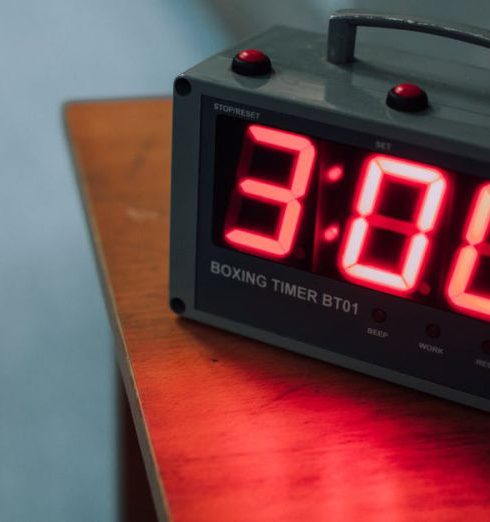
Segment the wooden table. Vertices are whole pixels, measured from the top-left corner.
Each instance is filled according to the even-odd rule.
[[[66,119],[117,344],[117,356],[159,518],[177,521],[327,521],[331,522],[490,521],[490,415],[440,400],[176,317],[169,311],[167,277],[171,135],[171,103],[165,99],[73,103],[66,107]]]

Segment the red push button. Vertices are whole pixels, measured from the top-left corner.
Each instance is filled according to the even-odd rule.
[[[257,49],[247,49],[241,51],[234,56],[232,63],[232,70],[238,74],[250,76],[263,75],[270,73],[272,69],[270,58],[263,52]]]
[[[392,88],[388,93],[386,101],[387,105],[391,108],[399,111],[410,112],[418,112],[427,109],[429,105],[428,101],[428,97],[425,91],[417,85],[409,83],[403,83]]]

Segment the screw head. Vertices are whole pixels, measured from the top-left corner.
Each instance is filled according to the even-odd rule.
[[[174,88],[176,93],[182,96],[187,96],[185,95],[191,94],[190,93],[192,89],[191,83],[186,78],[182,77],[177,77],[174,82]]]
[[[186,308],[184,301],[177,297],[175,297],[170,300],[170,307],[172,311],[178,315],[180,315],[184,313]]]

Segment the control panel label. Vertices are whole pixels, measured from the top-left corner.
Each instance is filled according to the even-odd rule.
[[[268,289],[274,293],[327,308],[347,314],[358,315],[359,311],[359,304],[348,299],[312,288],[309,288],[298,284],[273,277],[269,277],[261,273],[257,273],[243,268],[219,262],[215,260],[211,260],[210,265],[210,270],[211,274],[252,286],[262,289]]]
[[[384,339],[389,337],[389,332],[375,328],[369,327],[366,329],[366,333],[369,335],[383,339]]]
[[[260,116],[260,112],[253,111],[239,107],[215,102],[213,107],[215,111],[239,117],[245,119],[253,121],[259,120]]]
[[[478,358],[478,359],[475,360],[475,365],[482,368],[489,369],[490,371],[490,361]]]
[[[436,355],[443,356],[444,354],[444,348],[424,342],[419,342],[418,345],[419,349],[423,351],[431,353]]]

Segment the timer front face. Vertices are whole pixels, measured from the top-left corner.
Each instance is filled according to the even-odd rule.
[[[289,349],[439,395],[487,409],[490,395],[486,349],[490,346],[490,194],[489,165],[478,160],[453,154],[450,148],[443,152],[396,139],[387,132],[372,134],[356,128],[331,124],[323,114],[321,121],[231,101],[203,96],[200,102],[198,173],[195,183],[185,168],[175,182],[180,199],[174,207],[181,218],[172,229],[173,269],[172,296],[185,297],[186,316]],[[190,155],[182,140],[179,152],[182,165]],[[196,219],[195,235],[180,232],[188,229]],[[195,257],[185,255],[195,241]],[[194,215],[192,193],[198,200]],[[231,117],[230,106],[238,114]]]
[[[490,181],[428,163],[366,149],[268,125],[253,123],[226,116],[216,118],[213,239],[218,245],[325,277],[347,282],[438,308],[488,321],[490,317]]]
[[[278,26],[211,57],[180,75],[174,84],[170,272],[170,306],[175,313],[241,335],[490,412],[490,109],[489,98],[490,70],[387,48],[357,45],[355,50],[334,47],[350,38],[331,38],[325,55],[325,35]],[[424,111],[407,113],[391,98],[401,81],[425,94]],[[244,49],[256,49],[268,68],[257,72],[254,63],[244,64]],[[340,58],[352,55],[358,59],[339,65]]]

